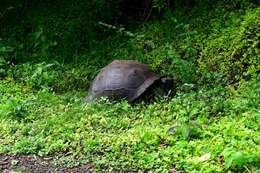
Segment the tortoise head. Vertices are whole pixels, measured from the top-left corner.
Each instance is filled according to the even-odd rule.
[[[166,76],[162,76],[160,79],[160,86],[164,91],[164,93],[165,91],[167,95],[169,91],[173,89],[173,85],[174,85],[173,79],[171,79],[171,78]]]
[[[157,97],[157,96],[161,97],[168,98],[168,96],[172,93],[173,87],[173,81],[170,77],[164,76],[162,76],[154,83],[144,92],[143,97],[146,100],[152,100],[153,97]]]

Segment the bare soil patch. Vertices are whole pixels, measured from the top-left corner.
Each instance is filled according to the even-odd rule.
[[[94,165],[90,163],[88,163],[75,167],[71,168],[67,168],[60,165],[55,165],[54,163],[55,159],[51,157],[44,157],[44,158],[36,156],[17,155],[5,154],[0,154],[0,172],[7,173],[89,173],[94,172]]]

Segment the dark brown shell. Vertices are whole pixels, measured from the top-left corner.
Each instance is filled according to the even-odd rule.
[[[89,91],[92,98],[98,98],[104,96],[108,97],[110,99],[121,99],[125,98],[130,102],[132,102],[142,95],[147,88],[153,84],[156,80],[160,79],[160,75],[155,74],[150,70],[148,65],[139,63],[138,61],[128,60],[115,60],[110,64],[103,68],[94,80],[91,86]]]

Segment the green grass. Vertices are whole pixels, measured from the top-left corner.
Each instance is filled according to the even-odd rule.
[[[224,88],[202,89],[195,92],[181,93],[167,101],[160,101],[149,105],[142,103],[132,107],[127,102],[110,103],[105,100],[92,105],[82,103],[82,94],[70,93],[60,96],[48,91],[41,91],[34,93],[28,88],[10,81],[1,84],[1,100],[0,104],[1,116],[0,129],[1,133],[0,144],[0,152],[46,155],[59,154],[58,162],[67,164],[68,166],[78,164],[75,158],[80,158],[81,162],[92,161],[101,169],[105,167],[124,170],[137,169],[143,170],[148,169],[154,172],[165,172],[169,169],[174,167],[178,170],[208,172],[240,171],[244,170],[259,171],[260,147],[260,128],[259,95],[259,82],[242,82],[238,90],[231,88]]]
[[[133,35],[129,36],[98,25],[98,20],[94,17],[102,11],[103,17],[109,14],[106,22],[113,21],[113,15],[116,11],[109,11],[109,3],[92,4],[87,1],[78,5],[73,1],[69,1],[59,8],[48,8],[51,3],[42,2],[40,6],[32,4],[21,23],[11,23],[1,30],[0,51],[0,153],[16,153],[29,155],[50,156],[58,158],[57,163],[69,166],[92,161],[98,170],[136,170],[156,172],[166,172],[173,168],[180,172],[260,172],[260,103],[259,62],[259,6],[248,0],[241,1],[235,0],[228,2],[218,1],[212,9],[212,1],[198,1],[194,7],[179,6],[167,11],[157,20],[151,20],[145,23],[134,22],[133,26],[128,23],[129,30]],[[167,100],[158,99],[151,103],[141,103],[131,106],[125,101],[111,103],[104,99],[92,104],[83,103],[82,99],[86,96],[89,85],[99,70],[114,59],[135,59],[150,65],[153,70],[163,75],[168,75],[174,79],[176,86],[176,94]],[[79,15],[85,6],[94,8],[85,14]],[[36,19],[34,14],[40,14]]]

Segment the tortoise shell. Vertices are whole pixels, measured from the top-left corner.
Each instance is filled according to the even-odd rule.
[[[137,62],[139,61],[129,60],[114,60],[113,62],[102,69],[96,77],[90,87],[89,91],[91,98],[99,98],[103,96],[107,97],[111,100],[127,99],[130,102],[132,102],[139,98],[145,91],[159,79],[161,78],[161,76],[151,71],[148,65]]]

